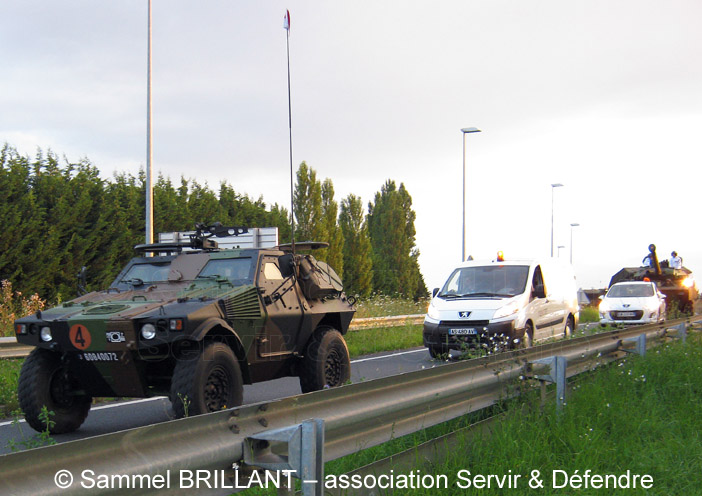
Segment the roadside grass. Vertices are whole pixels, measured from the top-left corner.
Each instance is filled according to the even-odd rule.
[[[491,495],[574,494],[587,495],[616,494],[697,495],[702,484],[702,376],[702,336],[691,335],[686,345],[676,342],[650,350],[645,358],[631,357],[569,380],[570,389],[562,413],[557,413],[553,397],[541,409],[537,390],[530,390],[517,399],[507,401],[492,408],[326,463],[325,474],[342,474],[475,422],[488,415],[504,412],[503,418],[491,424],[490,433],[475,433],[452,446],[445,459],[427,461],[418,456],[413,473],[447,476],[447,488],[394,489],[393,495],[449,495],[482,494]],[[553,487],[565,483],[564,473],[577,485],[576,475],[584,476],[587,470],[601,476],[626,474],[653,477],[651,489],[638,488],[591,487]],[[466,473],[461,470],[470,471],[470,475],[520,475],[515,487],[500,489],[493,483],[491,488],[465,488]],[[544,488],[530,488],[529,483],[534,470],[538,470]],[[275,490],[250,489],[244,495],[273,495]],[[387,495],[391,493],[375,488],[367,494]],[[393,475],[409,474],[398,468]]]
[[[423,345],[422,336],[422,324],[416,325],[408,325],[397,327],[385,327],[346,332],[345,339],[349,349],[349,353],[352,358],[364,355],[386,351],[393,351],[417,347]]]
[[[376,294],[368,298],[360,298],[357,300],[355,318],[382,317],[389,316],[404,315],[425,314],[428,307],[429,299],[413,300],[396,296],[394,297]]]
[[[17,395],[17,384],[21,367],[24,359],[0,359],[0,418],[6,418],[10,416],[12,412],[18,410],[19,406]]]
[[[599,322],[599,312],[597,307],[589,306],[584,306],[586,307],[581,307],[580,312],[580,323],[586,323]]]
[[[534,494],[528,483],[532,470],[539,470],[545,485],[540,494],[563,494],[572,492],[572,488],[554,488],[552,476],[554,470],[562,470],[571,475],[577,471],[582,476],[587,469],[599,475],[627,473],[653,476],[652,489],[626,489],[626,494],[688,495],[697,493],[702,484],[702,418],[699,414],[702,403],[702,340],[698,335],[690,339],[687,345],[680,343],[669,344],[648,352],[646,358],[630,358],[588,375],[576,383],[569,395],[562,414],[558,415],[553,404],[547,406],[542,414],[538,408],[526,413],[521,409],[509,410],[504,419],[495,423],[490,436],[477,435],[465,451],[455,452],[433,473],[445,473],[451,482],[440,494],[465,494],[465,490],[457,487],[457,473],[465,468],[473,474],[522,474],[520,487],[508,490],[510,494]],[[598,494],[615,492],[610,489],[583,488],[577,494]],[[395,492],[395,494],[437,494],[437,491],[412,490]],[[502,494],[504,490],[494,488],[481,490],[480,494]],[[557,484],[563,484],[563,476],[559,474]]]

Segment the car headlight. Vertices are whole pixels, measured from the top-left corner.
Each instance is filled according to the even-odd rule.
[[[520,307],[519,305],[519,301],[514,301],[507,304],[496,310],[495,314],[493,315],[493,319],[498,319],[508,317],[515,314],[519,311]]]
[[[40,336],[42,340],[42,341],[47,342],[52,341],[52,335],[50,327],[46,326],[45,326],[41,328],[40,332]]]
[[[438,309],[432,304],[434,303],[430,303],[430,304],[427,311],[427,317],[430,319],[435,320],[439,320],[439,317],[440,318]]]
[[[602,314],[604,314],[608,312],[609,311],[609,307],[607,303],[603,302],[599,305],[599,312]]]
[[[153,324],[149,323],[142,325],[141,331],[142,337],[147,340],[149,340],[153,339],[156,335],[156,328]]]

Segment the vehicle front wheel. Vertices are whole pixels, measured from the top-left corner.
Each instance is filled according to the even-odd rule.
[[[340,332],[330,327],[320,327],[315,331],[306,348],[305,355],[300,365],[299,378],[302,392],[305,393],[319,390],[329,387],[335,387],[340,386],[348,382],[350,378],[350,362],[348,349],[344,339]]]
[[[524,349],[533,347],[534,333],[533,326],[531,322],[527,322],[525,326],[524,334],[520,341],[514,345],[514,348],[519,349]]]
[[[430,346],[428,348],[430,355],[433,359],[443,360],[447,360],[449,357],[449,352],[447,347],[441,346],[436,347]]]
[[[61,360],[58,354],[45,349],[35,348],[25,361],[20,372],[18,384],[18,400],[27,422],[33,429],[40,432],[48,429],[51,434],[59,434],[73,432],[81,426],[88,414],[92,401],[92,397],[80,392],[80,388]],[[53,413],[48,419],[42,420],[42,407]]]
[[[215,342],[207,344],[196,358],[189,360],[178,360],[174,369],[171,383],[170,398],[174,412],[177,418],[203,414],[239,406],[243,403],[243,383],[241,371],[238,361],[231,348],[223,343]]]

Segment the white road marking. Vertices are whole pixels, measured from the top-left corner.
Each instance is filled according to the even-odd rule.
[[[114,403],[113,403],[91,407],[91,411],[106,409],[111,408],[119,407],[127,405],[153,401],[160,400],[168,397],[162,396],[148,398]],[[6,421],[4,422],[0,422],[0,427],[10,425],[15,421]],[[24,424],[25,420],[22,419],[18,421]]]
[[[381,359],[391,357],[399,356],[414,353],[421,352],[425,352],[427,348],[419,348],[421,349],[416,349],[385,355],[365,358],[351,361],[351,363],[358,363],[368,361]]]

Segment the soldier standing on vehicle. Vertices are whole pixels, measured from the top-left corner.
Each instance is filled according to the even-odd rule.
[[[677,269],[681,269],[682,267],[682,258],[678,255],[676,251],[671,252],[671,257],[669,261],[669,266],[672,268]]]
[[[642,262],[642,266],[645,267],[653,267],[652,254],[648,253],[643,259]]]

